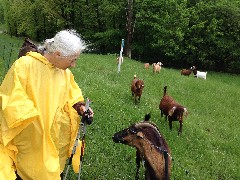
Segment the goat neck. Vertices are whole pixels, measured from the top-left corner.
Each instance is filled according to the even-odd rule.
[[[167,176],[169,178],[165,178],[169,179],[170,168],[171,164],[171,160],[168,155],[166,158],[168,159],[165,159],[164,155],[165,151],[167,154],[171,152],[166,142],[158,130],[154,125],[155,124],[145,123],[140,123],[142,124],[137,124],[136,127],[141,127],[141,131],[138,132],[138,137],[141,137],[139,138],[134,138],[132,143],[130,144],[135,147],[144,158],[145,160],[145,168],[147,169],[148,175],[149,177],[146,179],[163,179]],[[165,167],[167,167],[167,171],[166,172],[164,171]],[[165,162],[167,162],[167,166],[166,166]]]

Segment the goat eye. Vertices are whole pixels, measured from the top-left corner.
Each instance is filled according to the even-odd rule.
[[[123,136],[128,136],[128,132],[126,131],[127,132],[123,133]]]
[[[136,130],[135,132],[134,129],[130,128],[129,131],[131,134],[136,134]]]

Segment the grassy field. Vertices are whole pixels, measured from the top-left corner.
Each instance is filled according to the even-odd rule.
[[[238,121],[240,116],[240,76],[212,72],[208,72],[207,76],[207,80],[197,79],[192,76],[189,77],[181,76],[179,70],[164,67],[159,74],[153,74],[151,69],[147,70],[143,69],[143,63],[125,58],[121,68],[121,72],[117,73],[116,55],[100,55],[82,54],[79,60],[76,68],[72,69],[76,81],[82,89],[85,97],[89,97],[93,101],[92,106],[95,114],[93,124],[87,127],[85,156],[84,158],[81,177],[85,180],[90,180],[94,179],[103,180],[111,180],[134,179],[136,170],[135,161],[135,149],[126,145],[116,144],[111,140],[114,133],[123,129],[134,123],[141,121],[146,113],[151,113],[151,121],[156,124],[167,141],[172,151],[173,163],[171,179],[176,179],[221,180],[225,179],[232,180],[240,179],[240,151],[239,140],[240,134]],[[173,128],[170,132],[168,125],[165,119],[160,117],[160,112],[158,108],[160,100],[163,94],[163,86],[168,85],[168,94],[174,97],[178,102],[187,107],[189,114],[184,120],[182,137],[178,137],[177,133],[179,126],[179,122],[173,122]],[[130,85],[134,75],[144,79],[145,85],[140,103],[135,106],[130,90]],[[144,169],[141,167],[141,180],[144,180]],[[70,174],[69,179],[76,179],[74,174]]]
[[[3,33],[0,33],[0,71],[0,83],[2,80],[4,75],[9,68],[9,67],[12,63],[12,62],[16,60],[18,56],[18,52],[20,48],[21,47],[23,42],[23,38],[10,37],[10,36]],[[1,25],[0,27],[0,31],[3,31]]]

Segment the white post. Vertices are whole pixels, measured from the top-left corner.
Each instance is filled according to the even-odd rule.
[[[120,67],[123,61],[123,57],[122,56],[124,44],[124,39],[122,39],[121,47],[119,59],[118,57],[118,73],[120,73]]]

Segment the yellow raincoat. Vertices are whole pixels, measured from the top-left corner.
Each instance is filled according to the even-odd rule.
[[[63,70],[54,67],[45,57],[35,52],[31,52],[26,55],[16,60],[8,72],[0,87],[0,180],[11,180],[16,178],[15,171],[25,180],[31,179],[36,180],[40,179],[45,180],[55,180],[60,179],[60,174],[64,169],[67,158],[70,156],[79,126],[79,116],[72,106],[79,101],[84,101],[82,93],[74,79],[73,75],[69,69]]]

